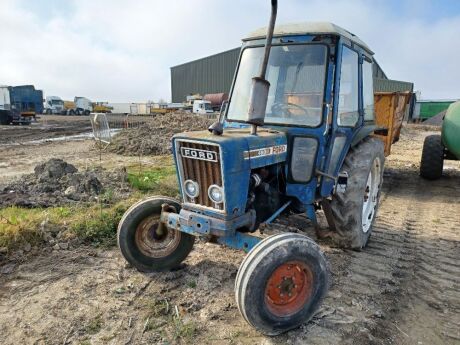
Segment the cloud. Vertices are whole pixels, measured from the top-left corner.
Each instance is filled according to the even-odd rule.
[[[161,98],[170,99],[169,67],[236,47],[247,32],[266,24],[269,14],[269,0],[248,1],[184,0],[169,1],[133,0],[129,2],[118,0],[41,1],[39,6],[31,7],[18,1],[3,0],[0,4],[0,29],[3,47],[0,51],[0,84],[34,84],[48,95],[59,95],[68,99],[78,96],[86,96],[92,99],[119,102],[154,100]],[[437,9],[435,1],[345,1],[341,0],[319,1],[284,0],[279,2],[279,23],[314,20],[335,22],[358,35],[375,51],[377,60],[390,78],[414,82],[425,98],[460,98],[458,59],[460,47],[457,43],[460,32],[460,12]],[[444,13],[438,18],[432,13]]]

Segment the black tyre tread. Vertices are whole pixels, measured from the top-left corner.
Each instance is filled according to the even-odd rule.
[[[235,295],[238,308],[244,319],[257,330],[263,334],[273,336],[297,327],[302,323],[307,322],[314,315],[314,311],[319,307],[329,287],[330,273],[329,266],[327,261],[319,246],[312,240],[303,234],[291,233],[272,235],[258,243],[251,251],[241,264],[235,282]],[[312,302],[309,312],[309,318],[302,319],[300,323],[281,325],[276,321],[273,325],[263,324],[258,324],[257,320],[252,319],[248,316],[247,311],[252,311],[254,306],[247,306],[245,301],[248,283],[254,273],[258,272],[258,266],[265,257],[273,251],[283,246],[290,247],[290,243],[297,245],[301,242],[318,256],[322,274],[324,274],[320,284],[323,288],[317,291]],[[253,303],[252,299],[246,302]]]
[[[420,176],[426,179],[431,180],[439,179],[442,176],[444,160],[444,147],[442,143],[441,135],[430,135],[425,138],[423,148],[420,169]]]
[[[248,323],[250,323],[244,311],[242,298],[244,297],[243,290],[243,283],[247,277],[253,271],[248,267],[252,266],[255,267],[262,257],[263,259],[263,252],[268,252],[273,245],[278,245],[280,241],[288,239],[294,237],[291,235],[299,235],[294,233],[285,233],[281,234],[273,235],[262,240],[255,246],[253,248],[244,259],[240,265],[237,274],[235,281],[235,294],[237,306],[241,313]],[[259,259],[257,262],[257,257]],[[301,236],[305,237],[304,235]]]
[[[337,244],[341,247],[359,250],[366,246],[371,233],[373,224],[365,234],[362,230],[362,208],[364,191],[370,169],[375,157],[380,157],[381,166],[380,187],[383,181],[384,159],[385,161],[383,142],[377,138],[369,137],[356,146],[351,148],[346,157],[342,169],[348,173],[348,183],[345,193],[335,193],[332,199],[331,207],[337,233],[337,235],[334,239]],[[373,223],[376,217],[379,205],[380,192],[379,192],[376,209],[374,215]]]
[[[123,232],[128,230],[130,220],[129,217],[136,211],[145,207],[149,204],[151,206],[159,209],[164,202],[167,202],[175,206],[179,212],[180,204],[176,199],[162,196],[153,196],[142,200],[132,205],[125,213],[119,223],[117,231],[117,240],[118,246],[124,258],[132,265],[142,272],[153,272],[169,270],[177,267],[188,255],[193,248],[195,237],[186,233],[181,233],[181,242],[175,252],[166,258],[151,258],[152,264],[148,265],[137,260],[136,259],[128,247],[123,238]]]

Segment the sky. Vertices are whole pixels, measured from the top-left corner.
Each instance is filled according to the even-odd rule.
[[[170,67],[240,46],[243,37],[249,32],[267,24],[270,13],[270,0],[173,0],[0,0],[0,85],[33,84],[47,95],[57,95],[69,100],[76,96],[85,96],[95,101],[124,102],[171,100]],[[371,47],[379,64],[390,79],[413,81],[424,99],[460,99],[460,0],[279,0],[277,24],[307,21],[332,21],[357,35]]]

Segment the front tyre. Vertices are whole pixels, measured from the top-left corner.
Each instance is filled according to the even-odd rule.
[[[165,197],[152,197],[135,204],[125,213],[120,222],[118,228],[118,245],[124,258],[132,265],[142,272],[148,272],[163,271],[177,268],[180,264],[188,255],[193,248],[194,240],[193,236],[179,231],[165,227],[159,228],[162,205],[166,203],[171,206],[179,213],[180,205],[176,200]]]
[[[310,320],[321,303],[329,287],[329,268],[325,257],[317,244],[307,237],[301,234],[285,233],[266,238],[257,244],[249,253],[241,264],[235,282],[235,295],[238,309],[247,322],[262,334],[273,336],[297,327]]]
[[[355,147],[351,148],[345,159],[342,170],[348,173],[348,182],[345,192],[338,192],[332,197],[331,207],[335,228],[337,233],[335,239],[338,245],[344,248],[349,248],[359,250],[367,245],[372,230],[372,226],[376,216],[379,204],[380,193],[383,180],[384,160],[384,148],[383,143],[380,139],[369,137]]]

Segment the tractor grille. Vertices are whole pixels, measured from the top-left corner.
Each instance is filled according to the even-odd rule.
[[[208,188],[212,185],[217,185],[222,187],[222,176],[220,150],[219,146],[178,140],[178,153],[181,164],[182,184],[187,180],[192,180],[198,183],[200,191],[198,197],[193,199],[184,194],[185,202],[193,203],[208,207],[219,209],[223,208],[222,204],[216,205],[208,198]]]

